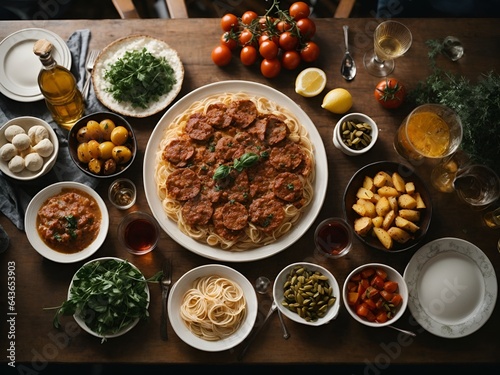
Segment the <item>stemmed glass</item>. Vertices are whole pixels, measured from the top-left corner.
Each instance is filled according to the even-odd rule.
[[[375,30],[374,35],[374,50],[366,53],[364,57],[364,64],[368,72],[373,75],[379,77],[384,77],[388,75],[394,70],[395,64],[394,60],[404,54],[410,47],[412,43],[412,34],[408,28],[400,22],[389,20],[379,24]]]

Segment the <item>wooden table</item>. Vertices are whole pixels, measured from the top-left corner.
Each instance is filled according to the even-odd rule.
[[[383,110],[373,98],[373,90],[379,79],[367,74],[362,63],[363,54],[372,44],[372,33],[379,21],[374,19],[318,19],[315,39],[321,48],[321,56],[314,65],[323,68],[328,76],[327,90],[342,86],[352,93],[355,101],[351,111],[366,113],[377,122],[380,130],[379,141],[368,154],[358,157],[347,157],[334,147],[331,140],[333,127],[340,117],[321,108],[322,97],[304,98],[294,93],[294,82],[297,72],[283,71],[277,79],[265,79],[255,67],[245,67],[236,59],[226,68],[217,68],[210,59],[210,51],[217,43],[221,33],[218,19],[150,20],[9,21],[0,23],[0,39],[22,28],[40,27],[53,31],[66,40],[74,30],[89,28],[92,34],[91,48],[102,48],[112,41],[129,34],[146,34],[163,39],[180,54],[185,70],[185,78],[179,98],[199,87],[216,81],[241,79],[263,83],[279,90],[297,102],[312,119],[322,138],[327,152],[329,178],[326,199],[318,217],[306,234],[291,247],[267,259],[252,262],[227,264],[241,272],[253,283],[260,274],[273,279],[286,264],[307,259],[323,265],[332,271],[341,286],[351,269],[368,262],[384,262],[403,272],[414,251],[392,254],[365,248],[356,238],[352,252],[340,260],[328,261],[314,256],[312,239],[315,226],[326,217],[343,215],[341,205],[344,189],[351,176],[362,166],[377,160],[401,160],[392,147],[393,133],[411,109],[410,103],[395,111]],[[48,363],[235,364],[241,346],[229,351],[210,353],[193,349],[178,338],[170,327],[169,342],[162,341],[159,336],[160,314],[160,289],[151,287],[150,320],[140,324],[126,335],[103,344],[83,331],[74,333],[75,325],[71,317],[63,318],[63,332],[52,328],[53,312],[43,308],[58,305],[65,299],[70,278],[82,264],[58,264],[44,259],[31,247],[24,232],[18,231],[3,214],[0,223],[11,237],[11,246],[0,258],[3,279],[1,283],[2,329],[2,351],[8,345],[5,313],[7,294],[6,272],[9,264],[15,264],[15,321],[15,362],[35,371]],[[416,338],[408,338],[391,329],[371,329],[356,323],[342,306],[338,319],[321,328],[309,327],[286,321],[292,337],[288,340],[282,338],[278,318],[274,316],[241,363],[259,364],[352,364],[365,373],[376,373],[393,365],[436,364],[499,363],[500,321],[498,303],[492,316],[478,332],[459,339],[440,338],[422,329],[407,312],[396,325],[417,332]],[[438,65],[464,75],[474,81],[483,73],[498,68],[500,56],[500,31],[497,19],[408,19],[403,21],[413,32],[413,44],[407,54],[396,61],[396,69],[392,75],[403,80],[410,90],[430,73],[425,41],[455,34],[465,45],[465,56],[456,63],[438,57]],[[419,174],[429,185],[434,205],[432,223],[425,242],[446,236],[462,238],[479,246],[487,255],[500,276],[500,255],[496,248],[499,232],[481,226],[481,214],[461,205],[453,194],[437,193],[429,184],[429,164],[416,167]],[[159,271],[163,257],[174,259],[174,281],[194,267],[213,262],[183,248],[162,232],[158,249],[146,256],[132,256],[119,246],[115,228],[125,213],[109,206],[110,228],[105,244],[93,257],[116,256],[130,260],[148,277]],[[136,208],[149,211],[142,183],[143,154],[150,134],[163,113],[144,119],[130,119],[138,138],[139,152],[134,165],[125,175],[137,183],[139,190]],[[343,23],[349,24],[351,51],[359,67],[356,79],[348,83],[340,77],[339,66],[343,53]],[[270,298],[260,297],[259,319],[267,312]],[[108,181],[102,181],[97,189],[107,202]]]

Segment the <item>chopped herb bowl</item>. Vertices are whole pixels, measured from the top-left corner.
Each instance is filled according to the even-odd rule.
[[[148,310],[150,296],[148,282],[139,269],[128,261],[112,257],[103,257],[85,263],[75,274],[72,279],[69,287],[67,299],[58,310],[54,319],[54,326],[59,327],[59,315],[72,315],[79,326],[91,335],[101,338],[105,341],[110,338],[114,338],[123,335],[136,326],[139,321],[147,319],[149,315]]]

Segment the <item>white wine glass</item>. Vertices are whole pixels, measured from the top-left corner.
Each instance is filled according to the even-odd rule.
[[[395,59],[403,55],[410,47],[412,43],[412,35],[409,29],[400,22],[389,20],[379,24],[375,30],[374,35],[374,49],[366,53],[364,57],[364,63],[365,67],[370,74],[379,77],[384,77],[390,74],[394,70],[395,64]]]

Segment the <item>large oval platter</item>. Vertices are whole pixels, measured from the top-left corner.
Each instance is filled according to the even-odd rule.
[[[324,202],[328,179],[328,168],[326,154],[322,139],[312,121],[302,109],[292,100],[280,92],[263,84],[245,81],[223,81],[204,86],[193,91],[181,99],[170,108],[159,121],[151,135],[146,148],[144,158],[144,185],[146,197],[151,210],[163,230],[173,239],[182,246],[195,253],[210,259],[231,262],[244,262],[260,260],[269,257],[282,251],[297,241],[309,228],[316,218]],[[291,231],[273,243],[250,250],[242,251],[232,251],[214,247],[197,241],[185,234],[177,227],[177,223],[167,217],[157,193],[155,182],[155,159],[164,131],[177,115],[187,110],[192,103],[210,95],[228,93],[237,93],[242,92],[252,95],[264,97],[289,110],[296,116],[298,120],[307,130],[309,138],[314,148],[315,167],[314,196],[312,201],[304,211],[302,216]]]
[[[105,47],[96,60],[92,75],[93,86],[97,97],[102,104],[111,110],[122,115],[138,118],[147,117],[157,113],[166,108],[177,96],[181,89],[184,76],[184,67],[177,52],[171,48],[166,42],[146,35],[132,35],[117,40]],[[124,56],[127,51],[141,50],[144,48],[155,57],[164,57],[173,70],[176,82],[170,91],[158,98],[156,102],[152,103],[145,109],[139,108],[135,108],[129,103],[121,103],[114,99],[107,91],[109,84],[104,78],[106,70]]]

